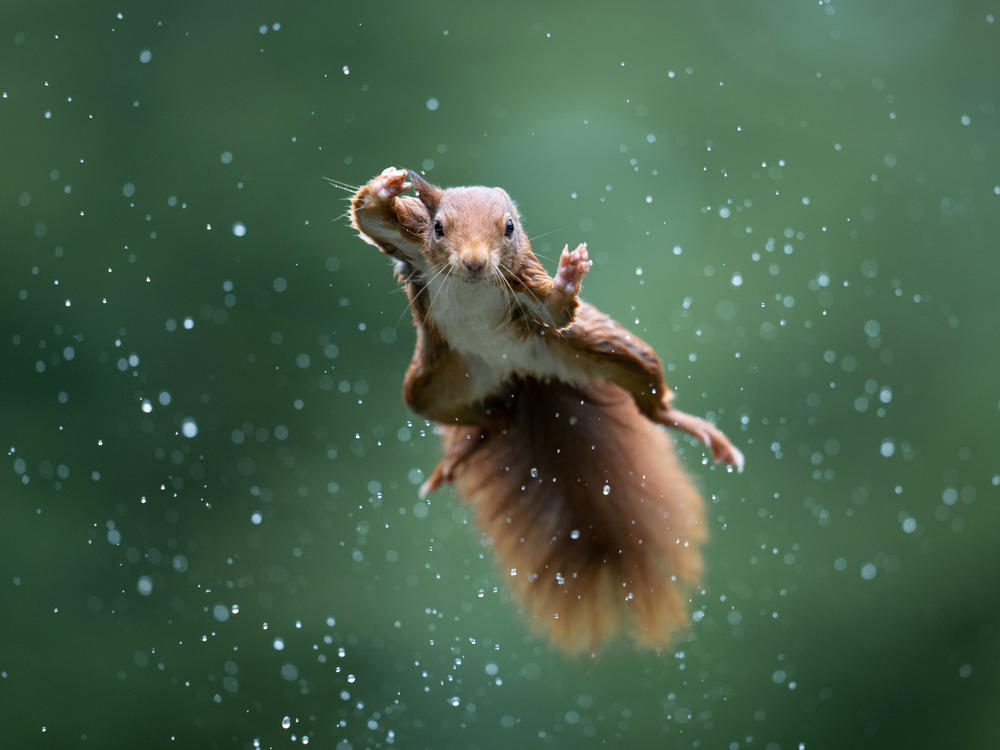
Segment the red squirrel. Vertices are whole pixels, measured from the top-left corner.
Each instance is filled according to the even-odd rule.
[[[672,441],[660,425],[681,430],[705,442],[716,460],[743,469],[743,455],[716,426],[674,408],[659,359],[651,347],[578,296],[582,279],[592,269],[586,245],[563,249],[555,277],[549,276],[533,252],[512,199],[503,189],[486,187],[437,188],[415,172],[389,167],[353,195],[350,220],[364,240],[395,259],[396,276],[405,286],[417,335],[415,350],[403,384],[403,399],[415,413],[440,425],[445,455],[421,488],[421,496],[453,481],[461,498],[474,505],[478,523],[490,539],[517,599],[565,651],[596,648],[600,641],[624,630],[638,643],[661,647],[687,622],[686,597],[701,575],[700,545],[707,539],[702,500],[676,458]],[[414,186],[418,197],[401,195]]]

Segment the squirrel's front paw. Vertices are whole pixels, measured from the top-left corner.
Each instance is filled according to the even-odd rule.
[[[566,245],[560,256],[558,269],[554,281],[555,286],[558,290],[570,294],[578,293],[583,276],[589,272],[592,266],[587,250],[586,244],[582,243],[571,252]]]
[[[372,201],[387,202],[413,186],[406,181],[407,175],[406,170],[393,167],[388,167],[379,175],[370,181],[367,188]]]

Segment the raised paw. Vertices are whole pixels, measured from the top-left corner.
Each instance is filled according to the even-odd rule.
[[[571,252],[566,245],[560,256],[558,269],[554,281],[555,287],[559,290],[568,294],[578,293],[583,276],[589,272],[592,266],[592,262],[589,258],[586,244],[582,243]]]
[[[388,167],[369,183],[368,188],[371,195],[375,200],[386,202],[412,187],[411,183],[406,182],[407,174],[406,170]]]

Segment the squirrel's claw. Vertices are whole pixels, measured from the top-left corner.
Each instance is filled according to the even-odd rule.
[[[589,258],[586,243],[581,243],[571,252],[565,245],[560,256],[557,272],[553,280],[557,289],[568,294],[578,293],[583,276],[587,274],[592,267],[593,263]]]
[[[418,498],[421,500],[425,500],[430,493],[439,489],[441,483],[439,479],[432,475],[433,476],[429,478],[422,483],[418,491]]]
[[[745,466],[745,458],[742,452],[728,441],[723,435],[722,440],[714,441],[710,445],[713,453],[713,457],[717,462],[721,462],[734,467],[737,473],[742,473]]]
[[[406,182],[408,171],[390,166],[385,169],[375,178],[370,182],[370,190],[379,200],[387,201],[397,196],[412,187],[412,183]]]
[[[745,465],[745,459],[743,453],[731,443],[724,433],[711,425],[705,436],[705,442],[712,452],[714,460],[734,467],[737,473],[742,473]]]
[[[656,420],[668,427],[680,430],[703,442],[710,450],[715,461],[727,464],[735,467],[737,473],[742,473],[745,465],[745,459],[741,451],[733,445],[723,432],[709,422],[671,407],[668,403],[663,403]]]
[[[442,484],[453,481],[453,465],[446,459],[438,463],[431,475],[421,485],[418,492],[419,499],[424,500],[429,494],[438,490]]]
[[[454,481],[456,469],[475,451],[482,446],[485,435],[483,428],[473,427],[468,427],[453,435],[450,439],[443,458],[437,465],[431,475],[421,486],[418,494],[421,499],[440,488],[442,484]]]
[[[735,466],[737,473],[742,473],[745,466],[745,458],[743,453],[739,449],[732,445],[733,455],[733,460],[729,462],[731,465]]]

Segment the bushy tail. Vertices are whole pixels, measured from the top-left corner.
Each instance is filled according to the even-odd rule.
[[[672,634],[685,625],[687,589],[697,583],[701,572],[700,544],[707,538],[701,498],[677,461],[672,441],[665,431],[642,416],[627,393],[616,386],[604,383],[578,388],[559,383],[520,379],[496,406],[497,427],[488,429],[482,445],[460,465],[455,480],[460,496],[474,504],[479,525],[490,538],[516,597],[562,650],[594,649],[600,641],[624,630],[638,643],[665,646]],[[446,431],[446,442],[458,433]]]

